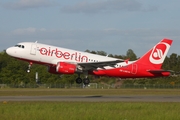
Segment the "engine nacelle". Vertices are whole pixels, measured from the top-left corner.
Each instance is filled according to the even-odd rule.
[[[54,74],[59,74],[56,70],[56,66],[49,66],[48,68],[48,72]]]
[[[57,63],[56,72],[57,72],[61,74],[74,74],[76,71],[76,65],[74,64],[72,64],[64,62],[59,62]]]

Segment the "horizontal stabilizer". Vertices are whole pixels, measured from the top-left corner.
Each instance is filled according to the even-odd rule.
[[[147,70],[148,72],[152,73],[156,73],[169,72],[175,72],[171,70]]]

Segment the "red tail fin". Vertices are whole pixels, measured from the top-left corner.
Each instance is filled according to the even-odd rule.
[[[154,68],[159,69],[160,69],[168,52],[170,47],[171,47],[171,43],[172,45],[173,40],[168,39],[164,39],[162,40],[151,49],[143,56],[136,62],[146,65],[152,65]]]

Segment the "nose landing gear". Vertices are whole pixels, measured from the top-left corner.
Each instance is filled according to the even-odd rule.
[[[31,61],[28,66],[27,73],[30,73],[30,69],[33,63]]]

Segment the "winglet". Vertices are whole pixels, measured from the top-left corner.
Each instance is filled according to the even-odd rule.
[[[130,59],[129,58],[123,61],[126,62],[127,65]]]

